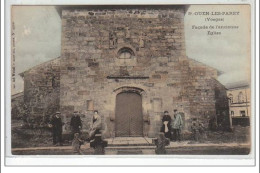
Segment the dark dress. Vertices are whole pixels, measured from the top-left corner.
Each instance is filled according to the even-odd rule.
[[[164,115],[162,119],[162,122],[163,124],[161,128],[161,133],[162,131],[165,135],[165,137],[170,139],[171,137],[171,117],[168,115]],[[165,132],[165,126],[164,122],[167,121],[168,121],[167,128],[168,126],[168,132]]]
[[[77,115],[78,116],[72,116],[71,120],[70,125],[72,128],[72,132],[73,138],[75,133],[80,133],[80,129],[79,126],[82,126],[81,118]]]
[[[53,143],[54,144],[58,143],[57,142],[61,144],[62,142],[62,121],[60,117],[58,117],[54,116],[51,121],[52,127]]]

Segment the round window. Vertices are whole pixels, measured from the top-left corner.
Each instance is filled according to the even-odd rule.
[[[132,58],[133,55],[134,57],[134,52],[129,48],[123,47],[125,48],[121,48],[118,52],[118,58],[123,59],[128,59]]]
[[[132,53],[126,52],[122,52],[119,57],[121,59],[130,59],[132,55],[130,54]]]

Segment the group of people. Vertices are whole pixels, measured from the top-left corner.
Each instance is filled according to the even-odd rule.
[[[179,113],[177,109],[174,109],[173,113],[173,117],[172,119],[168,111],[164,111],[164,114],[162,120],[162,126],[160,131],[164,133],[165,137],[171,140],[177,141],[181,141],[181,131],[183,126],[183,122],[182,118],[181,113]],[[81,147],[80,146],[83,141],[80,138],[80,136],[82,128],[82,120],[81,120],[79,112],[75,111],[74,111],[73,115],[70,120],[71,134],[73,140],[72,143],[75,146]],[[52,118],[50,124],[51,129],[52,127],[53,144],[56,145],[62,145],[62,127],[64,124],[62,121],[60,112],[56,112],[54,116]],[[95,135],[100,133],[101,127],[101,118],[99,115],[97,110],[95,110],[93,116],[92,115],[91,126],[89,132],[89,136],[87,140],[88,141],[90,141],[94,139]],[[197,125],[193,123],[191,128],[194,138],[195,141],[199,139],[201,135],[200,134],[204,133],[204,128],[202,124]]]
[[[197,142],[198,141],[203,142],[207,137],[205,130],[205,128],[201,122],[195,122],[197,121],[193,122],[191,126],[192,136],[193,140]]]
[[[56,112],[52,119],[51,119],[49,127],[53,128],[52,129],[53,143],[55,145],[62,145],[62,127],[64,124],[62,121],[60,112]],[[78,111],[74,111],[73,116],[72,116],[70,121],[71,135],[73,140],[72,143],[74,144],[78,144],[82,143],[82,140],[80,138],[80,136],[82,128],[82,121],[80,117],[80,115]],[[92,118],[91,125],[89,132],[89,138],[86,140],[89,141],[93,139],[97,133],[100,133],[101,127],[101,118],[99,115],[97,110],[95,110]]]
[[[182,116],[181,115],[176,108],[175,110],[174,108],[173,115],[173,120],[170,115],[168,111],[164,111],[164,114],[162,120],[162,124],[163,124],[161,128],[161,132],[163,132],[166,138],[169,138],[171,140],[178,141],[176,140],[181,141],[181,131],[183,124]]]

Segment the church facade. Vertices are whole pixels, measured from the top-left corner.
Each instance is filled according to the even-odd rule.
[[[61,57],[44,64],[44,68],[36,67],[27,71],[22,74],[25,81],[24,94],[26,98],[25,103],[33,115],[35,110],[39,110],[38,115],[46,115],[59,110],[65,123],[64,131],[68,133],[70,119],[74,111],[79,111],[83,122],[83,130],[88,130],[94,110],[98,110],[102,118],[103,129],[101,134],[105,137],[138,136],[156,137],[162,124],[161,120],[164,111],[168,111],[172,117],[174,108],[182,113],[184,121],[184,130],[188,131],[192,121],[200,121],[207,126],[210,118],[221,115],[223,111],[228,111],[228,106],[225,87],[217,81],[218,70],[186,57],[184,25],[184,18],[187,7],[180,5],[175,6],[125,6],[65,7],[59,9],[62,23],[61,50]],[[48,74],[39,70],[48,69]],[[42,105],[50,98],[46,107]],[[228,120],[228,113],[222,120]],[[38,73],[38,78],[31,77]],[[38,83],[33,80],[43,79]],[[47,89],[43,86],[48,84]],[[36,104],[34,100],[39,100]]]

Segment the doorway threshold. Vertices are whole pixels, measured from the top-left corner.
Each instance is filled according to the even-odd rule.
[[[153,146],[154,144],[152,142],[152,138],[142,137],[116,137],[112,138],[106,139],[108,142],[108,146]]]

